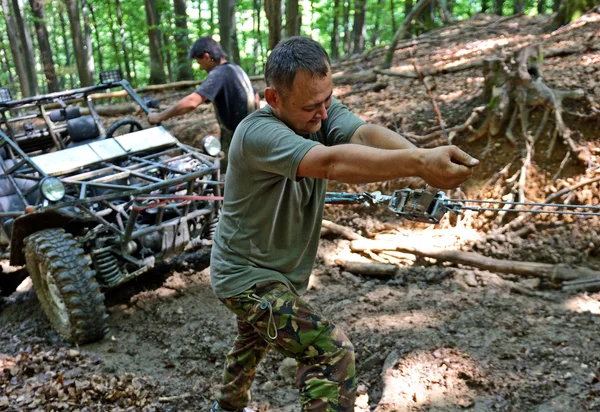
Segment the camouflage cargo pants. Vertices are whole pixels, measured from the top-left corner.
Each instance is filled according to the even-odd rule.
[[[354,348],[343,332],[313,309],[308,303],[281,283],[273,282],[266,285],[253,287],[239,295],[221,300],[227,307],[237,315],[238,335],[226,359],[224,374],[224,384],[216,398],[222,407],[233,410],[243,408],[250,400],[250,388],[255,376],[257,366],[270,348],[298,361],[296,384],[300,391],[302,411],[353,411],[356,385]]]

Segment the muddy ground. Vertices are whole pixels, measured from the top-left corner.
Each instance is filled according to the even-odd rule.
[[[562,291],[560,281],[493,272],[407,254],[370,257],[397,264],[395,276],[372,277],[346,271],[335,262],[340,258],[368,261],[368,255],[351,254],[348,240],[329,234],[323,237],[306,298],[346,331],[356,348],[358,379],[357,411],[600,411],[600,293],[589,291]],[[77,348],[69,347],[53,332],[32,291],[26,283],[0,305],[0,410],[107,410],[208,411],[220,380],[224,357],[234,338],[234,319],[212,294],[209,282],[209,250],[201,249],[175,258],[117,290],[106,291],[110,331],[103,341]],[[527,222],[536,224],[530,231],[501,230],[515,215],[470,213],[434,226],[403,221],[384,209],[326,206],[326,218],[369,238],[408,240],[413,244],[476,252],[494,258],[585,267],[600,271],[600,229],[597,217],[536,215]],[[561,89],[583,88],[593,102],[600,94],[600,15],[590,13],[584,23],[549,34],[544,31],[544,18],[524,18],[495,23],[489,30],[477,31],[473,27],[493,24],[490,16],[455,26],[461,36],[413,50],[421,67],[483,54],[494,55],[531,41],[554,39],[552,46],[590,41],[593,46],[578,53],[547,59],[544,63],[547,83]],[[437,123],[430,99],[419,80],[381,75],[378,81],[389,84],[383,91],[346,94],[361,85],[337,86],[334,92],[359,116],[405,133],[427,134]],[[455,142],[483,162],[461,192],[469,198],[501,199],[513,173],[519,168],[518,160],[500,173],[520,152],[502,137],[493,138],[493,154],[482,157],[487,143],[484,138],[470,143],[465,132]],[[572,160],[560,168],[567,149],[560,143],[549,158],[541,148],[528,174],[526,195],[528,201],[542,201],[551,193],[598,175],[598,164],[581,165]],[[299,411],[293,364],[270,352],[258,371],[250,407],[258,411]],[[435,76],[434,95],[448,126],[463,123],[475,106],[483,85],[480,68]],[[210,107],[167,125],[181,139],[192,145],[206,133],[218,133]],[[599,117],[579,117],[565,115],[577,141],[594,155],[599,152]],[[343,191],[381,190],[388,193],[408,182],[396,181],[378,185],[352,186],[331,182],[331,190]],[[598,182],[580,187],[567,201],[598,205]],[[345,65],[347,71],[359,71],[376,65],[381,56]],[[402,70],[410,56],[404,48],[398,52],[393,69]],[[165,105],[190,91],[158,96]]]

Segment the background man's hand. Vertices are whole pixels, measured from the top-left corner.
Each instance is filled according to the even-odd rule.
[[[422,177],[429,185],[441,189],[451,189],[457,187],[471,176],[473,167],[479,164],[479,160],[474,158],[455,146],[443,146],[427,150],[425,160],[425,171]]]
[[[148,122],[152,125],[155,125],[161,123],[160,113],[149,113],[147,117]]]

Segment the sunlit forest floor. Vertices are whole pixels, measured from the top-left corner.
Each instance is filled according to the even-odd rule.
[[[600,293],[563,291],[558,279],[516,276],[403,253],[358,254],[350,252],[350,241],[331,233],[323,236],[307,299],[346,331],[356,348],[359,387],[355,411],[585,411],[600,410]],[[33,292],[25,285],[0,305],[0,410],[101,410],[207,411],[220,381],[223,358],[234,338],[234,319],[210,292],[208,251],[203,249],[178,257],[120,289],[107,292],[111,331],[102,342],[71,349],[58,338],[44,317]],[[552,194],[598,176],[600,69],[600,14],[590,13],[575,23],[548,33],[548,17],[523,17],[499,20],[491,16],[479,16],[399,45],[391,70],[407,73],[419,70],[429,74],[426,79],[431,96],[420,79],[379,74],[375,82],[383,86],[371,89],[372,82],[336,86],[333,94],[364,120],[384,125],[406,135],[423,136],[441,129],[431,101],[433,96],[447,129],[464,123],[481,101],[484,79],[480,65],[453,72],[447,68],[494,56],[506,58],[526,44],[542,42],[545,50],[564,50],[543,61],[542,79],[555,90],[584,89],[589,103],[565,100],[563,117],[574,141],[589,154],[587,165],[566,157],[568,147],[559,140],[550,155],[547,151],[552,133],[541,133],[522,187],[526,201],[542,202]],[[383,239],[451,250],[475,252],[490,258],[600,269],[600,237],[597,217],[532,215],[515,226],[507,226],[519,213],[467,213],[434,226],[403,221],[384,208],[327,206],[325,218],[369,239]],[[515,174],[522,169],[524,138],[514,145],[501,133],[490,141],[485,137],[471,141],[472,133],[466,130],[455,135],[453,142],[482,161],[471,180],[452,195],[475,199],[507,200],[514,190]],[[259,411],[299,411],[293,364],[271,352],[260,366],[253,390],[252,409]],[[208,105],[165,125],[186,144],[196,145],[205,134],[219,134],[212,109]],[[333,64],[337,76],[374,69],[382,62],[384,49]],[[397,270],[392,277],[368,276],[347,271],[339,263],[340,259],[396,264]],[[414,179],[359,186],[330,182],[331,190],[353,192],[380,190],[387,194],[408,184],[419,185]],[[557,200],[598,206],[599,182],[591,182]],[[151,95],[166,107],[192,90]],[[260,92],[265,84],[254,84]],[[107,125],[118,119],[106,118]]]

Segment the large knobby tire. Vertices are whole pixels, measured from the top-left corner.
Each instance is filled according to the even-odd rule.
[[[76,344],[81,344],[96,341],[102,338],[107,331],[106,321],[107,317],[103,294],[83,250],[79,248],[73,236],[62,229],[47,229],[35,233],[27,238],[25,242],[25,254],[28,271],[33,283],[34,289],[45,313],[56,330],[66,341]]]

